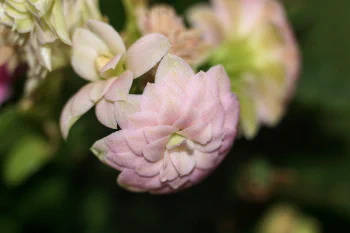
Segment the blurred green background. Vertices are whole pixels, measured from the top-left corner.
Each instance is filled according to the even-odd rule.
[[[92,112],[80,120],[74,128],[68,141],[57,144],[59,135],[55,128],[60,111],[67,100],[84,82],[73,74],[72,70],[65,71],[64,80],[59,77],[44,85],[42,92],[51,94],[36,97],[35,111],[19,112],[16,105],[23,87],[23,82],[19,81],[16,87],[17,95],[0,110],[0,164],[1,168],[0,195],[0,233],[7,233],[52,233],[72,232],[93,233],[188,232],[249,233],[348,233],[350,226],[350,31],[350,0],[284,0],[285,5],[302,50],[303,68],[296,96],[284,120],[277,128],[261,130],[257,138],[252,141],[238,140],[230,154],[216,172],[201,184],[181,193],[167,196],[154,196],[147,194],[134,194],[123,190],[116,183],[117,172],[101,164],[88,150],[94,141],[108,135],[110,131],[100,126]],[[102,11],[118,30],[122,29],[124,16],[120,0],[101,0]],[[197,1],[188,0],[155,1],[171,3],[182,15],[188,6]]]

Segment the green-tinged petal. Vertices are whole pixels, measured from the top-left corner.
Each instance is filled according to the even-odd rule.
[[[4,9],[6,13],[6,14],[15,19],[26,19],[31,17],[31,14],[28,12],[23,12],[19,11],[10,5],[11,4],[5,3],[4,5]]]
[[[52,71],[52,51],[50,46],[42,46],[39,48],[40,52],[40,61],[47,70]]]
[[[30,18],[23,19],[21,20],[17,20],[16,18],[15,23],[17,28],[16,28],[18,32],[23,33],[27,33],[33,30],[35,23],[34,25],[34,20],[31,16]]]
[[[40,44],[53,43],[57,38],[56,34],[52,31],[50,27],[44,22],[41,22],[41,24],[37,23],[35,24],[36,28],[36,35],[40,43]]]
[[[256,106],[252,97],[250,97],[248,93],[237,92],[238,97],[240,105],[240,127],[244,136],[248,139],[253,139],[256,135],[257,134],[259,125],[258,121],[257,116]]]
[[[25,13],[28,11],[25,5],[25,4],[11,0],[7,0],[6,3],[10,5],[15,9],[20,12]]]
[[[39,17],[41,17],[45,15],[49,10],[54,0],[28,0],[29,4],[36,8],[39,13]]]
[[[70,45],[72,44],[70,38],[65,18],[63,11],[62,2],[57,0],[55,0],[51,9],[44,17],[49,25],[53,28],[59,38],[66,44]]]

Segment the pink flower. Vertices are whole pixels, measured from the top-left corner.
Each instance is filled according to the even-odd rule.
[[[11,77],[6,64],[5,64],[0,67],[0,105],[6,101],[10,96],[11,92]]]
[[[212,172],[221,162],[230,150],[236,135],[239,116],[239,105],[235,94],[230,91],[230,81],[222,66],[217,66],[211,69],[206,73],[202,72],[195,74],[190,66],[177,56],[168,54],[164,57],[159,66],[154,84],[148,83],[142,95],[129,95],[128,100],[114,102],[119,125],[121,130],[95,143],[92,150],[101,161],[122,172],[118,178],[118,183],[129,190],[139,192],[148,192],[162,194],[169,193],[184,189],[200,182]]]

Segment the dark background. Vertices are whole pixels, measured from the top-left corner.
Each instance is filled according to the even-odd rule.
[[[74,128],[68,141],[57,146],[59,151],[48,156],[36,154],[42,146],[39,138],[46,134],[56,136],[48,130],[43,130],[36,117],[20,114],[14,108],[14,103],[20,99],[19,94],[0,113],[0,164],[1,168],[0,195],[0,233],[80,232],[87,233],[197,232],[278,233],[258,230],[260,223],[270,208],[281,203],[289,206],[314,219],[323,233],[349,232],[350,222],[350,37],[350,2],[345,0],[284,0],[284,4],[295,30],[302,52],[303,68],[296,96],[285,118],[277,128],[263,129],[254,141],[237,140],[233,149],[219,169],[203,183],[183,192],[167,196],[154,196],[147,194],[136,194],[125,191],[116,184],[117,172],[101,164],[89,151],[89,147],[98,139],[108,135],[109,131],[100,127],[92,112],[80,120]],[[62,88],[56,96],[39,100],[41,109],[50,105],[53,122],[48,122],[48,127],[58,121],[59,112],[65,102],[84,82],[75,76],[71,70],[67,70]],[[101,9],[116,29],[122,30],[124,16],[121,1],[101,0]],[[155,1],[171,3],[182,15],[186,8],[196,1],[190,0]],[[32,165],[23,165],[24,161],[34,161]],[[21,89],[23,85],[19,82],[17,89]],[[315,231],[303,231],[307,233],[319,233]],[[301,233],[291,230],[286,233]]]

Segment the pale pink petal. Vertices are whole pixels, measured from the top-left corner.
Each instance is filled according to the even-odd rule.
[[[176,132],[178,129],[174,127],[166,125],[158,125],[160,126],[148,127],[144,128],[144,131],[147,142],[150,143],[160,139],[164,138],[171,135],[171,134]]]
[[[136,155],[132,152],[120,153],[117,153],[111,152],[107,154],[107,156],[109,160],[123,168],[127,168],[134,169],[138,167],[143,161],[144,160],[143,158]]]
[[[218,156],[218,152],[217,151],[213,153],[204,153],[199,151],[195,151],[194,154],[194,155],[196,159],[196,168],[205,169],[210,169],[216,166],[215,162]]]
[[[181,115],[181,104],[180,99],[172,98],[168,96],[164,98],[159,110],[158,114],[157,121],[159,125],[171,125],[176,121],[178,120]]]
[[[143,151],[143,150],[147,144],[147,142],[144,135],[143,129],[140,129],[136,130],[124,130],[124,136],[129,146],[134,153],[141,156]]]
[[[126,70],[121,76],[116,79],[110,87],[105,96],[106,99],[113,102],[117,101],[126,100],[133,82],[133,74],[130,70]]]
[[[217,150],[221,147],[222,143],[222,139],[220,137],[219,139],[213,140],[209,142],[210,143],[204,145],[200,144],[195,144],[195,149],[205,153],[208,153],[213,152]]]
[[[117,129],[117,122],[115,118],[115,110],[114,103],[107,100],[103,98],[98,102],[96,106],[95,111],[98,121],[107,127],[114,129]]]
[[[91,81],[95,81],[100,79],[100,77],[96,69],[95,62],[98,55],[97,51],[92,48],[88,48],[78,47],[80,48],[73,49],[73,51],[71,63],[74,70],[79,76],[86,80]]]
[[[126,59],[126,65],[127,69],[131,69],[134,72],[135,76],[134,78],[137,78],[144,74],[155,66],[167,53],[171,45],[168,39],[164,36],[155,32],[154,34],[149,34],[143,37],[137,41],[131,46],[127,52]]]
[[[194,156],[189,154],[188,151],[184,150],[175,150],[170,152],[170,155],[172,162],[179,173],[182,176],[189,174],[194,168],[196,164],[196,160]]]
[[[122,129],[127,128],[128,124],[128,120],[129,116],[139,111],[140,105],[141,96],[139,95],[128,95],[127,100],[125,101],[116,101],[115,104],[115,117],[118,124]]]
[[[205,123],[199,123],[201,124],[194,125],[183,130],[177,133],[183,136],[196,142],[198,142],[202,144],[207,144],[212,138],[212,131],[211,124]]]
[[[94,102],[92,102],[89,95],[91,90],[92,89],[94,84],[93,83],[85,86],[79,90],[77,94],[76,94],[68,101],[63,110],[61,115],[60,122],[61,132],[65,140],[68,136],[68,134],[70,129],[77,120],[94,106]]]
[[[168,152],[166,152],[165,155],[164,159],[164,163],[163,167],[160,171],[160,178],[161,182],[171,181],[175,179],[179,176],[179,174],[176,169],[171,160],[170,156]]]
[[[101,69],[100,76],[104,78],[108,78],[108,73],[105,73],[111,70],[114,70],[120,62],[122,59],[124,54],[118,54],[112,58],[105,66]]]
[[[153,142],[145,146],[143,150],[143,154],[146,159],[151,162],[156,162],[163,159],[166,148],[166,146],[168,142],[170,137],[169,136],[164,138]]]
[[[223,93],[231,92],[231,83],[228,75],[225,70],[225,69],[222,65],[218,65],[212,68],[207,72],[208,76],[208,77],[212,77],[215,78],[218,82],[218,83],[220,94],[225,94]]]
[[[157,124],[157,114],[156,114],[152,112],[138,112],[128,116],[128,127],[131,128],[141,128],[145,127],[156,126]]]
[[[150,177],[155,177],[153,176],[159,175],[160,171],[161,170],[163,165],[163,161],[161,160],[155,163],[150,163],[145,160],[134,170],[141,176]]]
[[[87,25],[87,27],[101,39],[105,42],[108,47],[114,54],[118,54],[123,53],[126,51],[125,45],[121,37],[117,31],[111,26],[106,23],[95,20],[88,20]]]
[[[158,112],[159,108],[159,103],[160,105],[161,100],[158,96],[157,90],[155,84],[149,83],[148,83],[144,90],[142,97],[141,104],[141,111],[145,111]]]
[[[151,194],[160,195],[169,194],[175,191],[173,190],[175,189],[173,189],[167,185],[168,186],[163,186],[162,188],[153,190],[150,191]]]
[[[194,71],[193,70],[184,60],[177,56],[168,53],[162,60],[159,65],[157,71],[155,79],[155,83],[160,83],[164,81],[166,81],[167,77],[176,75],[177,78],[180,78],[187,79],[195,75]]]
[[[119,175],[118,179],[118,183],[123,187],[129,190],[136,191],[147,191],[160,188],[162,185],[158,177],[151,177],[153,178],[145,177],[141,176],[135,172],[136,171],[130,169],[126,169]]]
[[[126,153],[131,152],[131,150],[124,136],[123,131],[118,131],[114,133],[103,139],[110,150],[111,151],[115,153]]]
[[[181,176],[183,177],[178,177],[174,180],[167,183],[172,187],[172,188],[176,190],[180,188],[182,186],[187,182],[189,181],[190,177],[188,176]]]
[[[237,129],[237,125],[239,121],[239,112],[240,108],[237,96],[233,93],[228,93],[230,94],[225,95],[220,99],[222,99],[222,103],[225,111],[225,118],[224,127],[230,129]]]
[[[104,96],[109,89],[110,87],[116,79],[117,78],[113,78],[111,79],[98,81],[93,83],[93,85],[89,94],[91,100],[96,103],[98,101]]]
[[[211,173],[211,171],[198,169],[194,169],[194,170],[191,175],[190,180],[190,182],[194,184],[198,184],[199,183]]]

